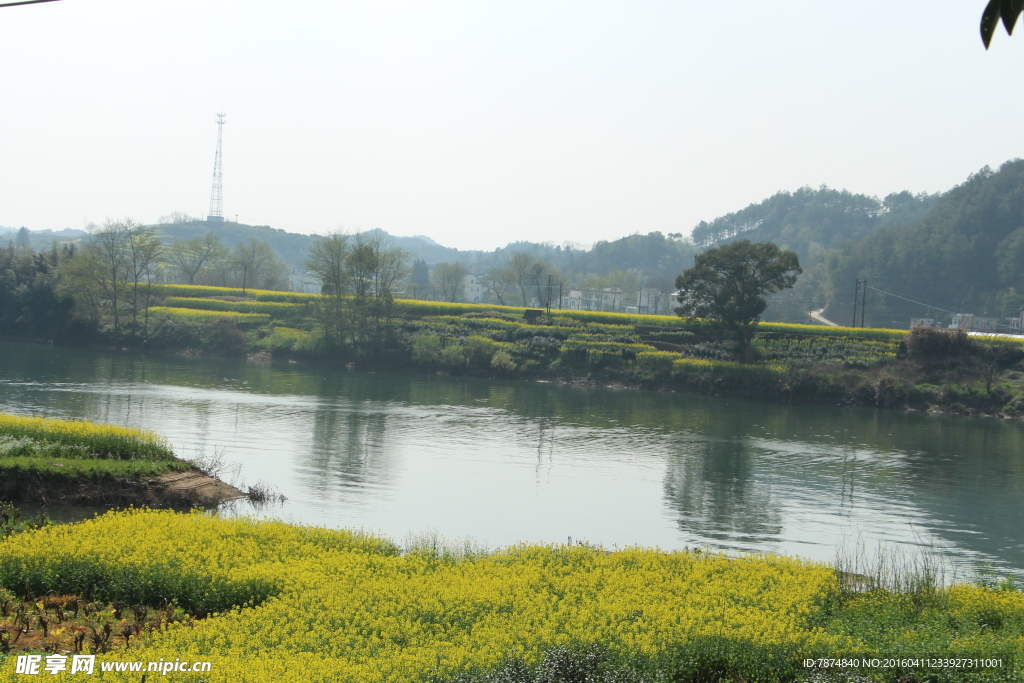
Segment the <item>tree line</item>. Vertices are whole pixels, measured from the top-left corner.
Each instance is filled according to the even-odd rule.
[[[154,228],[129,219],[105,222],[79,243],[55,244],[49,251],[36,252],[22,239],[0,251],[0,334],[45,339],[96,336],[100,330],[113,341],[145,342],[151,332],[149,309],[154,303],[154,284],[168,282],[247,288],[283,289],[288,285],[288,270],[269,244],[251,237],[228,249],[212,231],[200,238],[170,240],[168,244],[159,239]]]

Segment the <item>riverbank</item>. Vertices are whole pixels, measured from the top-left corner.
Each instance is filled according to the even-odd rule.
[[[0,500],[40,505],[174,507],[211,506],[246,496],[243,492],[201,471],[193,465],[177,458],[164,439],[146,431],[87,422],[16,416],[0,413]]]
[[[1024,415],[1024,340],[973,337],[925,328],[916,331],[760,322],[753,340],[756,363],[735,363],[740,352],[730,332],[713,321],[678,317],[562,310],[540,311],[517,307],[404,300],[391,301],[387,310],[345,296],[338,300],[320,295],[179,285],[153,286],[157,304],[150,309],[151,334],[143,341],[119,339],[101,348],[195,355],[244,356],[256,360],[274,359],[486,377],[560,381],[584,385],[589,383],[782,401],[852,405],[1021,419]]]
[[[925,329],[907,333],[890,330],[857,330],[869,339],[859,338],[847,328],[832,336],[828,327],[763,325],[753,341],[758,360],[750,365],[728,360],[736,354],[735,345],[719,331],[708,325],[698,334],[683,335],[677,330],[633,328],[634,336],[624,335],[624,330],[592,325],[588,348],[570,343],[561,346],[529,338],[524,348],[501,354],[509,346],[480,336],[476,327],[448,317],[446,334],[414,332],[405,366],[411,370],[560,382],[580,386],[600,386],[661,391],[681,391],[706,395],[816,404],[824,403],[1024,420],[1024,346],[1020,341],[990,340]],[[367,358],[360,364],[366,368],[395,367],[394,359],[386,367]],[[685,342],[672,344],[663,341],[671,335]]]
[[[501,378],[512,377],[739,396],[777,401],[821,402],[938,412],[1024,418],[1024,339],[970,338],[962,334],[920,328],[913,339],[905,330],[771,323],[760,323],[754,338],[755,364],[745,365],[734,362],[741,354],[730,332],[713,321],[666,316],[562,310],[538,311],[516,307],[403,300],[394,301],[384,320],[352,298],[331,299],[316,295],[165,285],[157,288],[164,307],[154,309],[156,344],[193,340],[192,351],[306,360],[333,359],[370,368],[387,367]],[[325,301],[337,312],[331,324],[341,338],[332,343],[325,327]]]
[[[31,530],[0,541],[0,586],[14,596],[0,594],[0,663],[6,680],[16,681],[13,658],[24,651],[53,652],[67,633],[98,634],[64,649],[97,656],[98,680],[124,680],[123,674],[100,671],[103,661],[210,661],[203,681],[425,683],[513,681],[524,683],[625,683],[654,680],[950,682],[1020,680],[1024,627],[1024,597],[1012,584],[943,586],[927,573],[871,577],[873,591],[850,585],[832,566],[772,555],[727,556],[705,551],[665,552],[634,547],[610,552],[588,545],[522,545],[488,552],[465,543],[454,548],[435,537],[409,540],[404,546],[360,532],[160,511],[132,511],[105,515],[82,523]],[[848,659],[845,665],[805,665],[805,660]],[[971,660],[972,666],[946,666],[937,660]],[[29,648],[12,643],[15,627]],[[67,628],[61,633],[44,633],[50,623]],[[868,665],[871,658],[887,659],[886,665]]]

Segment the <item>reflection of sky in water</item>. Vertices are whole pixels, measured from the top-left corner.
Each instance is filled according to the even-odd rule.
[[[0,410],[74,416],[153,429],[167,435],[182,456],[221,449],[246,482],[269,482],[290,499],[272,514],[307,523],[375,529],[396,538],[432,529],[450,538],[469,536],[494,546],[527,541],[564,542],[569,536],[610,546],[638,544],[671,548],[704,544],[735,550],[770,550],[830,561],[842,542],[917,544],[949,548],[958,560],[1024,568],[1024,534],[1018,528],[1023,498],[1020,425],[807,406],[784,406],[679,395],[580,389],[537,383],[495,382],[427,376],[409,377],[248,365],[242,362],[147,357],[144,363],[79,352],[63,352],[74,362],[30,365],[44,350],[16,345],[0,345],[17,353],[0,356]]]

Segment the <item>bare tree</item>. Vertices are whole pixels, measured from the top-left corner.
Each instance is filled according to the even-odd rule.
[[[133,333],[139,311],[147,306],[146,287],[140,293],[140,284],[147,282],[155,268],[159,243],[148,229],[129,218],[119,221],[107,221],[100,227],[95,227],[83,246],[68,262],[62,273],[61,292],[74,298],[78,309],[101,322],[105,318],[110,321],[115,340],[120,340],[123,334],[122,320],[126,314],[131,314]]]
[[[202,238],[197,237],[186,240],[174,240],[167,251],[167,258],[170,266],[176,270],[180,271],[190,285],[194,284],[197,275],[204,267],[226,255],[219,236],[209,230]]]
[[[143,327],[141,337],[144,341],[148,336],[148,311],[152,298],[152,285],[156,272],[162,244],[156,237],[153,229],[137,224],[126,224],[126,254],[125,263],[127,271],[127,280],[131,286],[129,306],[132,318],[132,334],[139,338],[138,319],[140,307],[143,313]]]
[[[157,220],[161,224],[183,224],[200,220],[184,212],[178,211],[174,211],[169,214],[161,217]]]
[[[436,291],[440,291],[443,301],[455,302],[461,299],[464,291],[464,284],[465,278],[469,270],[459,262],[453,263],[441,263],[436,265],[431,273],[430,279]]]
[[[106,306],[112,317],[114,333],[118,340],[121,336],[121,314],[127,288],[127,252],[128,230],[138,225],[129,219],[121,222],[106,221],[102,227],[93,232],[85,250],[95,265],[94,277],[105,300]]]
[[[306,270],[320,281],[322,298],[319,305],[320,321],[324,328],[325,337],[332,345],[340,347],[344,344],[345,326],[345,307],[351,279],[347,267],[347,263],[350,252],[350,241],[348,235],[338,232],[315,238],[305,263]]]
[[[277,261],[272,247],[267,243],[251,237],[236,246],[232,254],[231,261],[241,275],[241,288],[244,295],[248,285],[262,269]]]
[[[527,301],[526,288],[529,284],[532,271],[536,261],[534,257],[527,252],[516,252],[509,261],[509,268],[513,275],[514,280],[520,291],[523,306],[527,306]]]
[[[504,299],[504,295],[510,286],[515,283],[515,275],[511,268],[504,267],[496,267],[491,269],[480,279],[488,289],[498,300],[501,305],[507,305]]]
[[[394,313],[394,297],[400,285],[409,274],[409,255],[403,248],[388,246],[383,236],[360,233],[354,237],[346,263],[352,294],[352,300],[357,330],[353,329],[353,335],[358,334],[362,339],[381,343],[390,332],[390,323]],[[372,320],[374,330],[369,329]]]

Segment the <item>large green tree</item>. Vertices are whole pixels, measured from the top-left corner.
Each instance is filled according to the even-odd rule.
[[[742,362],[753,363],[752,338],[756,325],[767,306],[765,295],[793,286],[802,270],[796,252],[781,249],[773,243],[751,243],[748,239],[708,250],[696,256],[694,266],[676,278],[680,307],[676,310],[680,315],[714,319],[733,332],[741,346]]]

